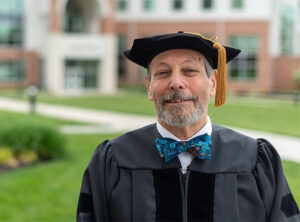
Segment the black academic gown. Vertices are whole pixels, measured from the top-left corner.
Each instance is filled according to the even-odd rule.
[[[256,140],[217,125],[213,125],[212,138],[212,160],[204,160],[194,159],[188,169],[186,175],[182,175],[180,162],[178,158],[174,159],[169,163],[165,163],[158,153],[155,144],[155,139],[160,136],[154,123],[143,128],[130,132],[110,141],[105,141],[98,146],[84,174],[82,184],[77,213],[77,221],[300,221],[298,208],[291,193],[282,169],[281,161],[277,153],[270,143],[263,139]]]

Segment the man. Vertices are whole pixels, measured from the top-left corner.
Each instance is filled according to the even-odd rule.
[[[256,140],[217,125],[212,125],[207,113],[209,97],[216,95],[215,102],[218,107],[225,102],[226,76],[226,63],[239,54],[239,50],[223,46],[198,34],[180,32],[135,40],[131,49],[125,52],[126,58],[148,69],[146,80],[149,99],[154,102],[157,114],[157,123],[125,134],[110,141],[104,141],[96,150],[84,174],[78,206],[77,221],[270,221],[299,221],[299,211],[286,181],[278,154],[269,142],[263,139]]]

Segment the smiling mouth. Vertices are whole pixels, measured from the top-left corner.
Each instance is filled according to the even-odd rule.
[[[180,104],[181,103],[193,101],[193,99],[185,99],[179,98],[175,98],[173,99],[164,101],[166,102],[164,103],[171,104]]]

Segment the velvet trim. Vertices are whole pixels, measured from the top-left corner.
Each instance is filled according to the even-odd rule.
[[[86,193],[80,193],[79,200],[78,204],[77,213],[81,212],[83,213],[92,212],[93,210],[92,196]]]
[[[182,212],[182,204],[181,189],[179,177],[178,169],[165,169],[163,170],[154,170],[153,173],[154,181],[156,196],[156,221],[182,221],[183,217]]]
[[[290,217],[299,214],[299,210],[296,203],[294,198],[292,194],[290,193],[288,194],[282,198],[281,203],[281,209],[287,217]]]
[[[188,221],[213,221],[214,203],[214,196],[215,178],[215,174],[210,174],[202,173],[191,171],[189,179],[187,199],[188,203]]]

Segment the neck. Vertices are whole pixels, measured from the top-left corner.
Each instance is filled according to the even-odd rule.
[[[207,121],[207,115],[205,115],[205,116],[195,123],[185,127],[176,127],[168,125],[163,121],[158,118],[158,122],[166,129],[178,138],[182,140],[186,140],[190,138],[194,135],[200,130],[204,127]]]

